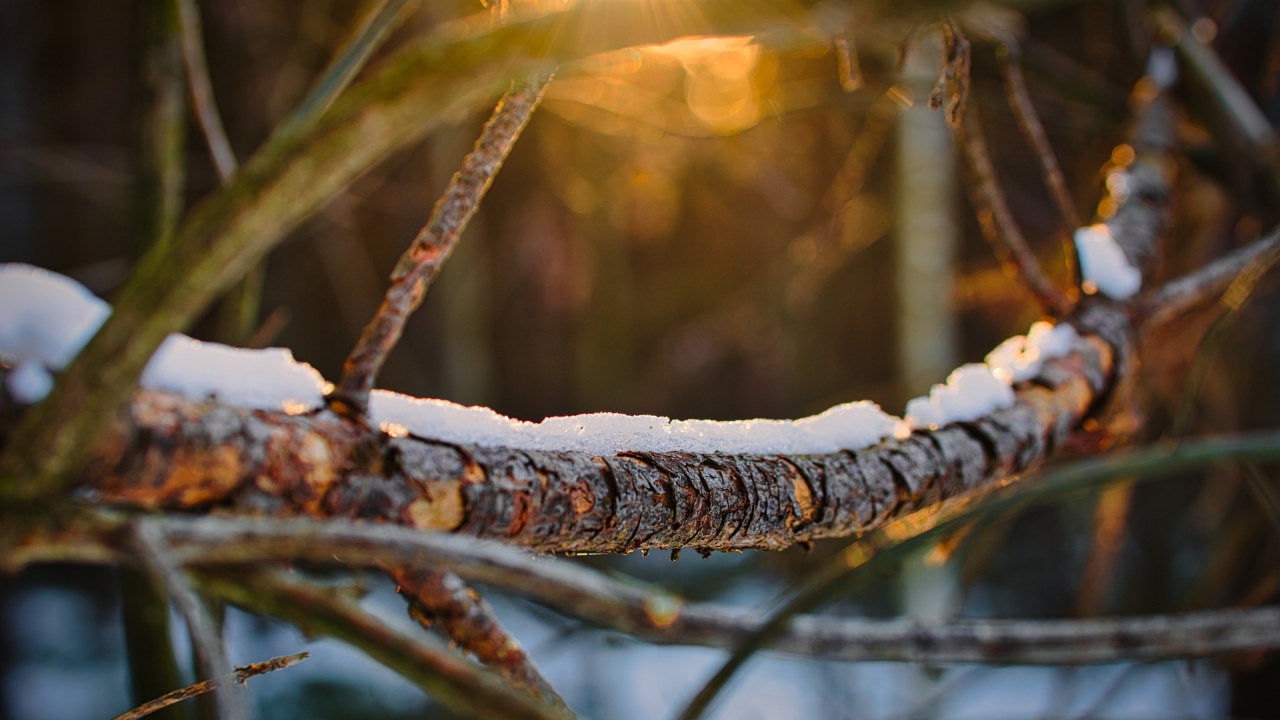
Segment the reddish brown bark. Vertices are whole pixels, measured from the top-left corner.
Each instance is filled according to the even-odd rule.
[[[1049,362],[1040,384],[1019,387],[1015,404],[980,420],[927,431],[857,452],[796,456],[669,453],[628,453],[610,456],[454,445],[417,438],[394,438],[323,410],[304,416],[244,410],[147,391],[138,392],[127,416],[96,453],[84,479],[103,502],[132,507],[198,511],[214,509],[268,516],[346,517],[496,538],[544,551],[624,552],[643,548],[780,549],[801,542],[868,531],[901,514],[1034,467],[1060,445],[1110,383],[1114,343],[1090,335],[1070,356]],[[1098,306],[1095,316],[1124,323],[1115,307]]]

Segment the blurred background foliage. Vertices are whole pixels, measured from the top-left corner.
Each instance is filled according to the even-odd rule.
[[[822,43],[783,52],[742,38],[692,40],[607,54],[563,69],[380,379],[382,388],[485,406],[524,420],[594,410],[719,419],[804,416],[844,401],[868,397],[894,412],[962,361],[972,361],[1040,316],[1031,298],[999,270],[964,196],[965,169],[951,157],[940,115],[924,108],[937,68],[929,59],[930,23],[870,23],[855,34],[862,85],[843,89],[835,51]],[[985,527],[848,600],[846,613],[1043,617],[1171,611],[1274,601],[1280,582],[1280,532],[1237,469],[1155,485],[1125,485]],[[137,168],[142,114],[142,0],[0,0],[0,260],[30,262],[73,276],[109,300],[138,253]],[[488,108],[371,169],[270,255],[254,341],[289,347],[331,379],[380,299],[386,277],[474,140]],[[1142,73],[1152,38],[1141,1],[1078,0],[971,11],[1020,35],[1029,87],[1082,215],[1092,215],[1108,158],[1125,137],[1129,88]],[[231,144],[244,160],[299,101],[362,10],[361,3],[332,0],[220,0],[200,4],[211,80]],[[1182,394],[1196,392],[1191,434],[1277,424],[1280,309],[1269,281],[1214,347],[1197,348],[1196,318],[1149,342],[1134,417],[1143,440],[1166,436]],[[1185,85],[1180,140],[1185,149],[1163,277],[1175,276],[1275,225],[1277,210],[1265,162],[1244,156],[1215,123],[1212,106]],[[1065,231],[1011,115],[990,42],[974,35],[972,101],[981,109],[1000,181],[1030,242],[1060,282],[1068,280],[1060,243]],[[1272,0],[1182,0],[1170,3],[1202,32],[1273,122],[1280,116],[1280,11]],[[764,599],[831,549],[682,560],[586,558],[705,598],[757,587]],[[13,609],[52,587],[95,600],[86,627],[109,628],[116,603],[114,574],[43,569],[4,583],[3,696],[11,715],[34,685],[14,680],[31,659]],[[1230,658],[1237,715],[1275,717],[1276,663],[1271,657]],[[192,125],[181,142],[187,207],[220,184],[199,133]],[[482,9],[459,1],[423,4],[379,55],[448,18]],[[949,229],[932,246],[904,253],[901,227],[922,217]],[[927,163],[944,168],[942,186],[921,185],[903,159],[923,147]],[[370,709],[341,692],[321,704],[334,718]],[[118,652],[97,653],[84,641],[101,677],[119,677]],[[1203,385],[1187,390],[1186,369],[1197,356],[1211,368]],[[906,358],[911,333],[937,338],[930,355]],[[611,706],[594,692],[569,698],[588,713]],[[218,339],[212,315],[192,332]],[[695,5],[666,0],[662,12],[690,12]],[[912,79],[912,57],[923,60],[923,83]],[[911,113],[922,114],[925,131],[908,130]]]

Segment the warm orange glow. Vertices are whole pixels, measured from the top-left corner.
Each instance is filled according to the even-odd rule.
[[[656,627],[661,628],[670,627],[679,618],[683,604],[682,600],[674,596],[661,594],[647,596],[643,602],[645,614]]]
[[[656,46],[636,48],[598,56],[580,64],[581,74],[560,78],[548,89],[549,108],[570,120],[610,134],[643,132],[645,128],[690,135],[730,135],[747,129],[760,122],[765,105],[763,97],[772,82],[772,73],[763,61],[763,49],[749,36],[691,37]]]
[[[1122,167],[1126,167],[1134,161],[1135,157],[1135,152],[1133,147],[1127,144],[1120,144],[1113,149],[1111,156],[1111,161],[1115,166]]]

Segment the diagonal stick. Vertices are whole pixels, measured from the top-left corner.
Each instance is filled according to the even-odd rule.
[[[342,379],[330,397],[331,405],[341,413],[344,407],[362,416],[367,409],[369,395],[381,367],[401,336],[408,318],[421,304],[428,288],[449,256],[514,144],[537,106],[548,81],[544,79],[511,90],[500,100],[471,152],[466,157],[433,210],[429,220],[397,263],[382,304],[345,361]]]

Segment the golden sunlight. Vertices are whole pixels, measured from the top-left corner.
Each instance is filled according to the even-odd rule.
[[[548,89],[548,107],[568,120],[610,134],[641,132],[646,128],[687,135],[731,135],[755,126],[762,118],[762,96],[772,83],[772,72],[762,71],[762,48],[749,36],[725,37],[689,37],[661,45],[638,48],[598,57],[581,64],[582,74],[560,79]]]

